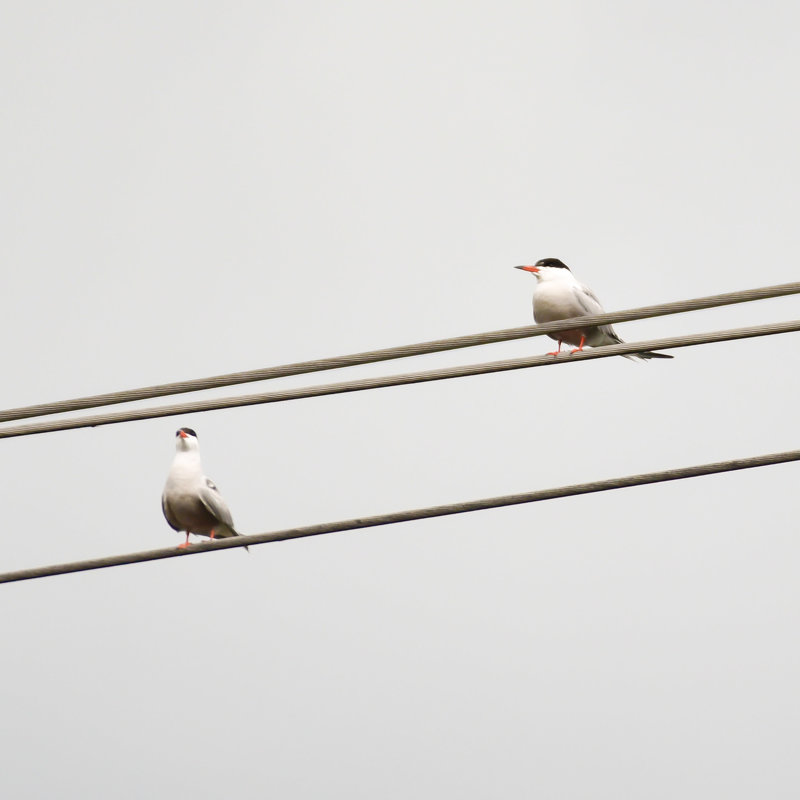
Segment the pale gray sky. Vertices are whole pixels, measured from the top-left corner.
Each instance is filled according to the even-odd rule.
[[[794,3],[386,2],[99,3],[6,2],[0,23],[2,256],[4,268],[4,407],[530,323],[531,279],[510,267],[546,256],[562,257],[611,310],[798,280],[798,8]],[[797,466],[788,466],[261,547],[0,587],[2,655],[0,789],[4,797],[394,798],[798,796],[799,703]],[[679,350],[671,363],[614,360],[1,441],[5,503],[2,570],[179,544],[161,514],[159,499],[180,424],[197,429],[206,470],[219,485],[242,532],[261,531],[795,448],[798,394],[797,335]],[[800,301],[789,299],[618,326],[628,340],[796,318]],[[353,377],[544,352],[549,343],[538,339],[343,372]]]

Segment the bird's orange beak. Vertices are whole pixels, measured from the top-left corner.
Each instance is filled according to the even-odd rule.
[[[179,431],[179,436],[182,438],[188,438],[188,436],[183,430]]]
[[[526,271],[533,273],[538,273],[540,270],[540,268],[535,266],[516,266],[514,268]]]

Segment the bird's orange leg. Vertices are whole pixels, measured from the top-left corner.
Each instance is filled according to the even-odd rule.
[[[582,351],[586,340],[586,337],[582,335],[580,343],[578,347],[573,349],[571,352],[571,354]]]
[[[184,543],[179,545],[178,544],[178,549],[183,549],[189,546],[189,533],[187,530],[186,535],[186,539]]]
[[[558,344],[559,346],[557,351],[555,351],[547,353],[549,355],[556,357],[560,352],[562,344],[562,340],[558,340]]]
[[[212,529],[210,533],[210,539],[213,540],[215,539],[215,529]]]

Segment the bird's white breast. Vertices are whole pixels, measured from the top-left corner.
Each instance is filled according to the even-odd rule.
[[[580,316],[584,313],[575,297],[572,285],[564,281],[543,281],[535,289],[533,301],[534,320],[538,323],[544,323],[572,317]]]
[[[178,453],[175,457],[166,481],[165,491],[169,494],[197,493],[203,479],[202,467],[199,458],[195,453]]]

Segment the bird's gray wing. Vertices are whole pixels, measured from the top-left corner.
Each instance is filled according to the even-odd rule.
[[[170,526],[172,528],[177,531],[181,531],[176,519],[172,513],[172,512],[166,497],[166,493],[163,493],[161,499],[162,511],[166,520]]]
[[[585,315],[596,315],[605,313],[604,309],[597,297],[589,287],[582,284],[573,288],[575,298]],[[598,326],[598,330],[605,334],[613,340],[617,342],[622,342],[611,325]]]
[[[226,525],[233,530],[233,522],[231,513],[227,505],[223,499],[216,486],[209,478],[205,478],[205,485],[201,487],[199,494],[201,501],[208,511],[218,520]]]
[[[604,313],[604,310],[599,300],[591,289],[583,285],[573,287],[573,292],[576,300],[585,315],[594,315]]]

